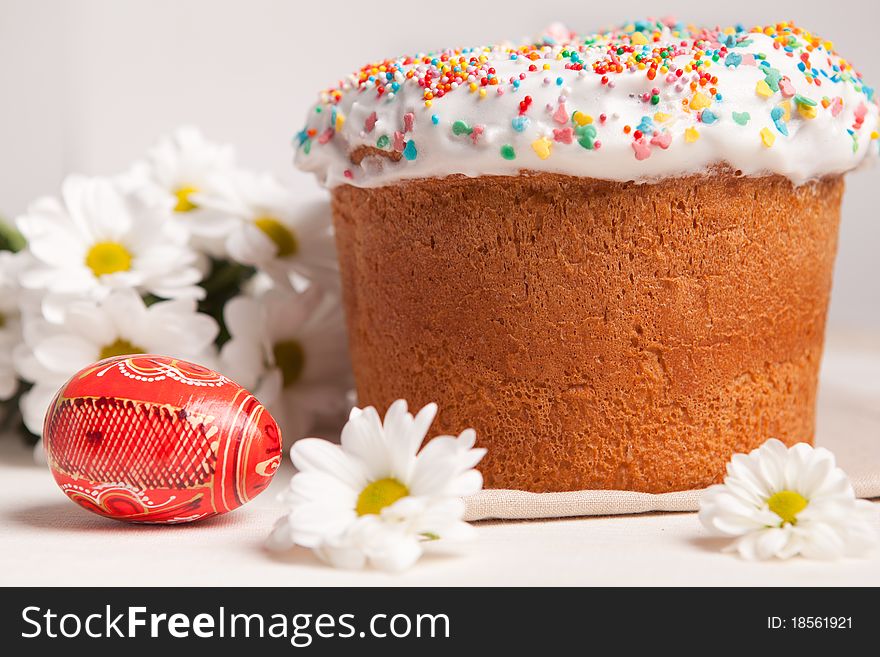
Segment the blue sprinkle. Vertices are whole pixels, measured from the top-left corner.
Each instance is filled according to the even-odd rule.
[[[704,109],[701,115],[701,119],[704,124],[709,125],[714,123],[719,119],[712,111],[708,109]]]
[[[724,62],[725,66],[737,68],[741,64],[742,58],[741,54],[731,52],[727,56]]]
[[[523,132],[529,124],[529,119],[524,116],[518,116],[513,119],[511,123],[514,130],[518,132]]]
[[[440,120],[439,115],[435,114],[434,113],[431,117],[432,124],[434,125],[438,125]]]
[[[806,71],[806,67],[804,63],[803,62],[799,62],[797,65],[798,69],[802,72]]]
[[[562,86],[563,82],[563,78],[561,77],[557,77],[556,81],[556,85],[558,86]]]
[[[785,136],[789,135],[788,129],[783,119],[784,111],[781,107],[774,107],[770,114],[775,126],[779,132]]]
[[[403,153],[404,158],[409,161],[415,160],[417,156],[417,151],[415,143],[412,139],[406,143]]]

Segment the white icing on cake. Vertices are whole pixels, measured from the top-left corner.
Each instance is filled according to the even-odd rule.
[[[640,181],[705,172],[715,164],[725,164],[747,175],[781,174],[797,184],[825,175],[844,173],[878,158],[878,104],[873,91],[830,44],[787,23],[748,31],[741,28],[705,30],[657,22],[642,22],[611,32],[579,37],[557,29],[536,45],[504,45],[435,53],[371,64],[322,95],[297,138],[296,166],[314,173],[327,188],[345,183],[370,188],[408,179],[447,176],[515,175],[524,170],[624,181]]]

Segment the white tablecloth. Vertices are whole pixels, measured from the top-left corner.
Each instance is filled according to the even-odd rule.
[[[459,545],[433,544],[429,554],[411,570],[399,575],[334,570],[322,565],[305,549],[280,558],[264,551],[261,544],[281,510],[272,492],[286,484],[290,471],[282,470],[269,490],[251,504],[228,515],[187,526],[163,527],[124,525],[92,515],[67,501],[45,469],[34,466],[30,454],[11,438],[0,438],[0,585],[289,585],[293,586],[384,585],[880,585],[880,549],[869,558],[822,563],[797,559],[782,563],[750,563],[718,550],[724,541],[709,537],[691,512],[533,521],[497,521],[478,523],[475,541]],[[880,342],[840,335],[829,341],[823,369],[819,416],[819,443],[824,433],[852,431],[877,439],[871,458],[880,456]]]

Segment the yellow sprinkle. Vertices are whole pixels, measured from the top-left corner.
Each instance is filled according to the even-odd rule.
[[[579,111],[575,111],[572,117],[575,123],[579,126],[589,125],[589,124],[593,123],[593,118],[591,115],[585,114]]]
[[[873,131],[870,136],[871,139],[874,140],[880,138],[880,133],[879,135],[877,131]]]
[[[431,107],[433,103],[432,100],[426,100],[424,104],[425,106],[425,107],[429,108]]]
[[[802,118],[809,120],[816,118],[817,114],[817,107],[804,104],[798,104],[797,108],[799,113]]]
[[[783,120],[786,122],[790,121],[791,117],[791,102],[787,100],[779,105],[784,111]]]
[[[763,80],[759,80],[756,85],[756,89],[755,90],[758,95],[767,98],[772,97],[773,93],[768,84]]]
[[[485,88],[481,88],[479,91],[479,94],[480,98],[485,98],[487,94],[487,92]]]
[[[760,131],[761,140],[764,146],[768,148],[772,147],[775,141],[775,136],[771,130],[766,127]]]
[[[340,111],[336,117],[335,125],[335,129],[338,133],[341,130],[345,122],[345,117]]]
[[[698,140],[700,136],[699,132],[696,128],[690,127],[685,130],[685,141],[688,143],[692,143]]]
[[[540,159],[545,160],[550,157],[552,146],[552,141],[551,141],[545,137],[542,137],[532,142],[531,146]]]
[[[648,43],[648,41],[644,34],[640,32],[634,32],[631,39],[632,44],[637,45],[644,45]]]
[[[660,123],[664,123],[672,118],[670,114],[663,113],[658,111],[653,117],[655,121]]]
[[[543,66],[543,70],[550,70],[550,68],[551,68],[549,63],[545,63]]]
[[[707,108],[711,105],[711,101],[706,95],[696,91],[690,101],[690,108],[697,111]]]
[[[825,41],[823,45],[825,49],[829,52],[833,50],[834,46],[832,41]]]

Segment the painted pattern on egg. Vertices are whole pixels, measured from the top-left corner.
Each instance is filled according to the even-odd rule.
[[[222,375],[194,363],[154,354],[109,358],[80,371],[58,392],[46,415],[43,440],[52,474],[67,496],[82,507],[109,518],[137,523],[184,523],[223,513],[245,504],[267,487],[281,462],[281,433],[273,418],[252,394]]]

